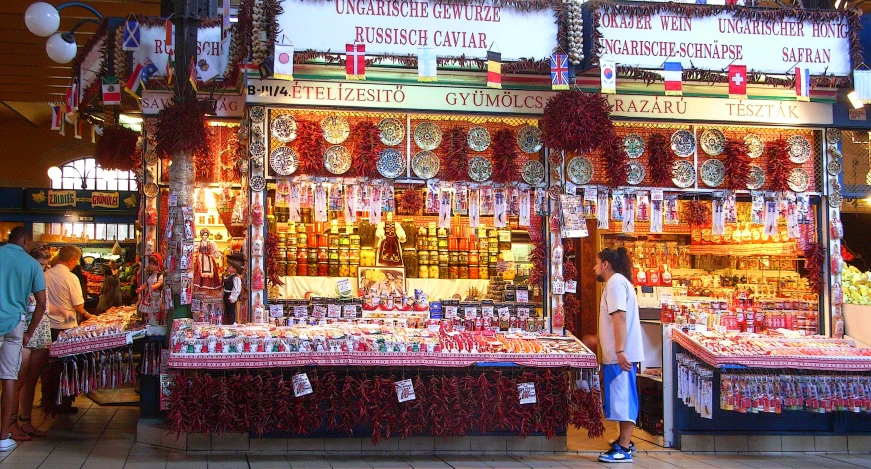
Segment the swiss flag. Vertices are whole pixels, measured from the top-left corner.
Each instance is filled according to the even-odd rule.
[[[351,80],[365,80],[365,67],[366,61],[365,44],[346,44],[346,79]]]
[[[730,98],[741,99],[745,99],[747,96],[747,69],[746,65],[729,65],[728,75],[729,91]]]

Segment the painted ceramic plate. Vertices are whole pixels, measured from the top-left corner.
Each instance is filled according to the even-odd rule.
[[[636,185],[641,184],[646,174],[646,170],[640,163],[631,162],[627,164],[629,165],[627,182],[632,185]]]
[[[439,146],[442,140],[442,132],[436,123],[428,122],[423,122],[416,127],[414,133],[414,140],[418,147],[423,150],[434,150]]]
[[[256,125],[251,127],[251,133],[252,141],[262,141],[263,139],[263,132],[260,126]]]
[[[794,168],[790,173],[787,180],[790,189],[795,192],[805,192],[808,188],[810,184],[810,176],[808,172],[801,168]]]
[[[393,179],[402,176],[405,172],[406,165],[404,155],[399,151],[392,149],[387,149],[382,151],[376,164],[376,167],[379,173],[384,177]]]
[[[623,140],[623,147],[625,152],[630,159],[637,159],[644,153],[645,147],[644,140],[637,134],[632,133],[626,136]]]
[[[539,128],[530,125],[526,125],[519,130],[516,139],[521,150],[527,153],[535,153],[541,150],[542,146],[541,137],[541,132]]]
[[[253,158],[263,158],[266,154],[266,149],[264,144],[260,141],[254,141],[249,147],[249,155]]]
[[[843,201],[842,195],[838,192],[834,192],[828,196],[828,201],[830,208],[840,208]]]
[[[249,111],[249,116],[252,122],[262,122],[265,117],[265,108],[261,106],[252,106]]]
[[[724,149],[725,141],[726,140],[724,135],[719,129],[707,129],[700,135],[700,146],[705,153],[711,156],[716,156],[722,153]],[[703,181],[704,179],[704,173],[703,175]]]
[[[252,157],[251,159],[250,157],[251,164],[256,168],[262,168],[264,163],[262,157]]]
[[[266,180],[261,176],[252,176],[249,180],[249,185],[252,190],[256,192],[260,192],[264,190],[266,186]]]
[[[487,158],[480,156],[474,156],[469,160],[468,167],[468,173],[471,179],[476,182],[483,182],[489,179],[492,173],[492,166],[490,162]]]
[[[696,179],[696,173],[695,168],[692,162],[684,160],[674,162],[672,172],[672,182],[679,188],[688,188],[694,186]]]
[[[841,163],[837,160],[831,160],[827,165],[826,169],[829,175],[833,176],[837,176],[842,171],[842,167]]]
[[[143,188],[143,192],[147,197],[152,198],[156,197],[159,193],[159,187],[156,183],[149,183],[145,184]]]
[[[839,158],[838,159],[842,158],[842,152],[838,149],[836,145],[829,145],[828,148],[829,153],[835,158]]]
[[[584,157],[579,156],[571,159],[568,163],[566,169],[568,179],[573,183],[577,185],[584,185],[589,183],[594,173],[594,169],[590,160]]]
[[[790,161],[799,164],[805,163],[810,159],[812,152],[812,148],[810,143],[804,136],[796,135],[786,139],[789,146]]]
[[[826,137],[827,143],[832,144],[836,144],[842,139],[842,135],[841,130],[832,128],[828,128],[826,132]]]
[[[725,167],[721,161],[714,159],[709,159],[703,163],[700,169],[700,175],[703,183],[710,187],[718,187],[723,184],[725,177]]]
[[[432,179],[438,174],[440,167],[439,157],[430,151],[421,151],[412,158],[412,172],[418,177],[424,179]]]
[[[758,190],[764,185],[766,180],[766,176],[764,170],[760,166],[751,164],[750,167],[750,171],[747,178],[746,185],[747,189],[752,190]]]
[[[548,160],[551,166],[557,167],[561,167],[563,163],[562,152],[560,151],[552,151],[548,156]]]
[[[328,142],[335,145],[340,144],[346,140],[350,132],[350,127],[347,120],[338,116],[328,116],[321,121],[321,126],[323,133],[324,139]]]
[[[491,140],[489,132],[483,127],[475,126],[469,130],[467,139],[469,146],[473,151],[480,152],[485,151],[490,146]]]
[[[563,178],[559,167],[551,167],[550,170],[550,174],[551,182],[561,182]]]
[[[694,154],[696,143],[692,132],[685,130],[680,130],[673,133],[671,137],[671,147],[673,152],[680,157],[688,157]]]
[[[159,158],[156,150],[156,146],[148,144],[148,149],[145,153],[144,158],[147,164],[155,164]]]
[[[400,144],[403,140],[405,136],[405,129],[402,123],[398,119],[392,118],[385,118],[380,121],[378,125],[379,131],[379,137],[382,143],[389,146],[394,146]]]
[[[553,200],[558,200],[563,192],[562,188],[560,184],[552,184],[547,190],[549,198]]]
[[[270,125],[271,131],[271,135],[278,141],[285,143],[293,141],[296,137],[297,127],[297,123],[294,117],[288,114],[282,114],[275,118]]]
[[[298,157],[295,151],[287,146],[276,148],[270,155],[269,159],[270,167],[275,174],[285,176],[293,174],[296,170],[298,166]]]
[[[327,149],[324,155],[324,164],[326,169],[331,173],[335,175],[341,175],[347,172],[351,168],[352,162],[351,152],[344,147],[339,145],[334,145]]]
[[[761,137],[757,135],[753,134],[749,134],[745,136],[744,141],[746,149],[747,154],[750,158],[755,159],[762,155],[764,150],[765,144]]]
[[[532,160],[525,162],[521,170],[521,176],[526,183],[532,186],[537,186],[543,182],[545,174],[545,169],[542,163],[536,160]]]

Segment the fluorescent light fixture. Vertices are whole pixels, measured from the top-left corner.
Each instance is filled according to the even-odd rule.
[[[859,98],[858,94],[855,90],[850,92],[847,96],[851,103],[854,109],[859,109],[864,107],[864,101]]]

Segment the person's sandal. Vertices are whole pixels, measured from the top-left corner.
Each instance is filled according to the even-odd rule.
[[[21,431],[25,434],[29,436],[41,438],[47,436],[47,433],[40,430],[31,424],[31,417],[26,417],[20,416],[18,419],[19,424],[18,426]],[[34,429],[32,430],[28,430],[24,428],[22,424],[26,425]]]

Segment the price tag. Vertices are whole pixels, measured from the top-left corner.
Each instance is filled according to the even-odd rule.
[[[660,293],[660,304],[663,305],[667,305],[669,306],[674,304],[672,294],[663,292],[664,293]]]
[[[529,317],[529,308],[518,308],[517,310],[518,318],[524,321],[526,321]]]
[[[565,294],[566,285],[564,280],[558,278],[554,278],[552,282],[552,294],[557,295],[561,295]]]
[[[477,315],[476,308],[474,307],[465,307],[464,310],[464,317],[476,317]]]
[[[177,207],[178,205],[178,198],[177,194],[170,194],[169,197],[169,207]]]
[[[453,305],[449,306],[445,306],[445,318],[450,319],[456,318],[458,315],[458,306],[454,306]]]
[[[270,304],[269,307],[269,311],[270,317],[275,318],[279,318],[284,316],[284,309],[282,304]]]
[[[497,261],[497,272],[502,273],[503,273],[507,272],[508,268],[509,265],[507,261]]]
[[[566,181],[565,188],[565,194],[568,195],[576,195],[577,191],[577,188],[575,184],[569,181]]]
[[[528,290],[517,290],[516,293],[516,298],[517,302],[522,303],[527,303],[529,300],[528,294]]]
[[[341,317],[342,309],[341,305],[337,304],[329,304],[328,306],[327,317],[332,318],[339,318]]]
[[[308,310],[307,306],[301,305],[296,305],[298,306],[294,306],[294,317],[299,318],[303,318],[308,316]]]
[[[303,373],[293,376],[293,383],[294,393],[297,398],[303,396],[314,393],[307,374]]]
[[[357,314],[357,309],[355,305],[344,305],[343,308],[343,316],[346,318],[352,319],[356,318]]]
[[[411,378],[395,382],[395,388],[398,400],[400,403],[408,401],[415,400],[416,396]]]
[[[500,318],[506,318],[510,317],[510,309],[507,307],[503,307],[498,309],[498,314]]]
[[[482,305],[481,309],[482,311],[482,317],[487,318],[492,318],[494,315],[494,306],[490,305]]]
[[[662,189],[651,189],[651,201],[662,201],[664,200],[663,191]]]
[[[565,282],[565,289],[566,293],[576,293],[577,291],[577,281],[573,280],[571,280]]]
[[[588,188],[584,188],[584,199],[585,201],[596,202],[598,201],[598,196],[597,192],[598,192],[596,187],[586,187]]]
[[[191,306],[191,311],[194,312],[200,312],[201,308],[201,300],[197,299],[192,299]]]
[[[528,382],[524,383],[518,383],[519,404],[533,404],[537,402],[536,395],[535,384],[532,382]]]
[[[350,282],[349,278],[342,278],[337,280],[337,286],[338,292],[341,297],[350,297],[353,291]]]
[[[327,313],[327,308],[323,305],[314,305],[313,308],[312,312],[312,316],[319,319],[325,317]]]

